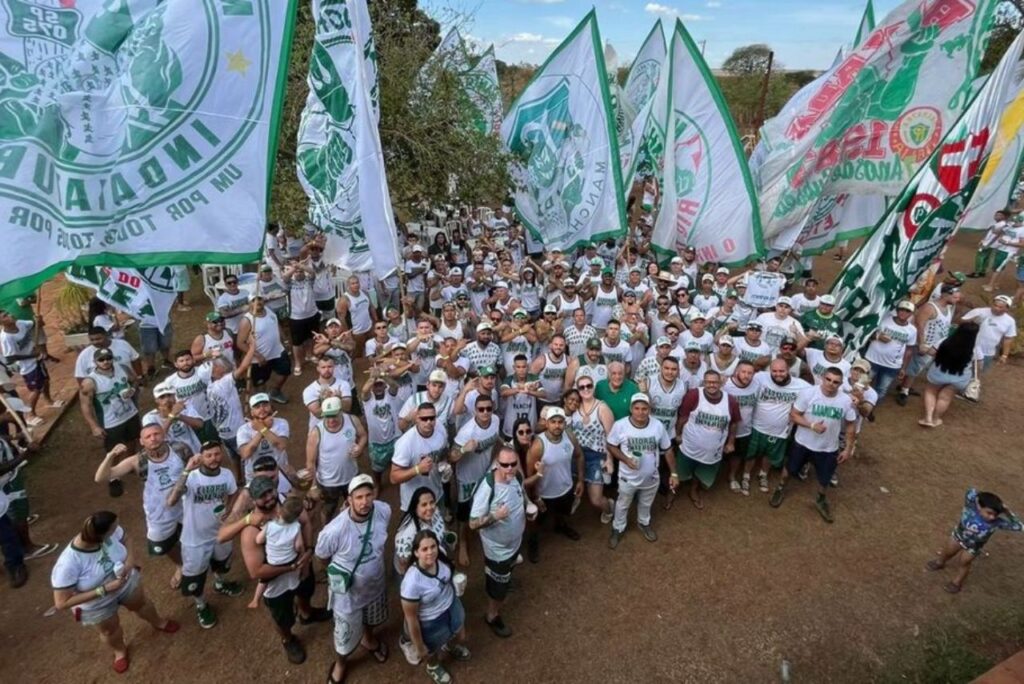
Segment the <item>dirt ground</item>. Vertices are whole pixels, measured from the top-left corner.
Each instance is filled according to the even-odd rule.
[[[841,468],[841,485],[834,493],[836,524],[825,525],[813,509],[811,483],[795,485],[781,509],[770,509],[765,494],[738,497],[719,482],[700,513],[682,497],[668,513],[657,503],[653,518],[659,541],[647,544],[633,526],[616,552],[606,548],[608,529],[584,502],[574,521],[584,538],[575,543],[549,533],[542,537],[540,564],[520,566],[504,618],[516,633],[508,641],[495,638],[482,622],[484,599],[479,548],[475,548],[465,602],[472,660],[450,668],[457,681],[778,682],[782,659],[790,661],[793,682],[860,682],[878,679],[937,624],[980,622],[986,613],[1024,600],[1019,569],[1024,559],[1024,538],[997,534],[960,596],[941,591],[949,573],[927,574],[923,565],[956,521],[966,486],[999,491],[1011,507],[1024,510],[1020,488],[1021,454],[1016,434],[1024,392],[1024,371],[1015,363],[986,377],[982,405],[955,404],[941,428],[927,432],[915,423],[922,413],[919,397],[902,409],[893,403],[880,408],[877,422],[867,426],[857,458]],[[121,611],[132,659],[127,681],[322,681],[331,657],[331,625],[297,628],[310,656],[303,666],[290,666],[274,637],[266,611],[246,609],[253,582],[241,598],[212,597],[220,623],[207,633],[198,628],[191,603],[169,588],[170,564],[145,557],[139,481],[129,478],[123,498],[112,499],[91,478],[102,452],[75,409],[67,413],[27,473],[32,509],[42,517],[31,529],[36,541],[68,543],[86,514],[101,509],[116,510],[143,565],[144,586],[161,611],[184,625],[178,635],[155,634],[145,623]],[[0,582],[0,679],[10,682],[112,681],[111,656],[91,630],[81,628],[67,615],[44,616],[53,601],[47,578],[56,556],[30,562],[30,582],[17,592]],[[428,681],[422,669],[409,667],[397,649],[398,609],[395,590],[387,636],[393,654],[384,667],[364,658],[351,669],[350,682]],[[297,397],[313,376],[308,366],[302,378],[291,378],[285,391],[293,400],[282,412],[296,428],[307,419]],[[185,347],[207,309],[197,292],[192,312],[176,315],[177,346]],[[950,267],[968,272],[976,236],[960,236],[950,253]],[[980,281],[969,281],[967,302],[981,303]],[[817,272],[828,283],[837,265],[823,258]],[[291,461],[301,463],[301,442],[293,438]],[[395,505],[397,488],[388,488],[383,499]],[[1003,274],[1003,288],[1013,288],[1012,274]],[[232,575],[246,580],[239,559]]]

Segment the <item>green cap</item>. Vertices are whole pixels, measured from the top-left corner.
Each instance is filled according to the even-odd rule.
[[[223,320],[223,316],[217,311],[213,311],[205,315],[205,320],[208,322],[219,322]]]
[[[496,371],[494,366],[487,365],[481,367],[478,372],[478,375],[482,377],[492,376],[496,375]]]

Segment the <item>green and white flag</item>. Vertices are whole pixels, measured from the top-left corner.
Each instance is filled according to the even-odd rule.
[[[516,186],[514,195],[517,215],[533,237],[548,248],[573,249],[581,244],[623,235],[627,225],[618,146],[596,15],[593,9],[540,68],[504,118],[501,137],[517,161],[511,170]]]
[[[995,138],[994,123],[1015,85],[1014,66],[1020,57],[1024,34],[1020,34],[974,101],[891,206],[870,237],[844,267],[831,290],[837,301],[836,313],[845,322],[845,334],[848,350],[860,350],[881,321],[940,254],[955,231],[958,218],[970,201]]]
[[[0,0],[0,181],[0,240],[18,259],[6,258],[0,268],[0,301],[35,290],[43,281],[72,264],[144,267],[166,264],[241,263],[258,258],[262,245],[295,4],[288,0],[195,0],[191,2],[108,0]]]
[[[373,271],[383,278],[398,266],[396,233],[377,125],[379,113],[372,96],[377,84],[369,79],[376,76],[375,57],[366,0],[313,0],[313,9],[316,28],[308,78],[309,94],[300,120],[297,148],[297,174],[308,196],[310,221],[328,235],[324,259],[351,271]]]
[[[849,53],[795,115],[775,118],[766,123],[761,131],[770,151],[759,169],[762,216],[766,238],[805,221],[820,196],[847,194],[896,195],[933,151],[975,93],[972,87],[991,29],[996,0],[905,0],[859,45]]]
[[[433,72],[438,69],[461,74],[469,70],[470,66],[470,57],[464,41],[458,29],[453,27],[448,32],[435,50],[424,64],[420,72],[420,78],[425,80],[428,84],[433,81]]]
[[[854,49],[860,45],[869,35],[874,30],[876,25],[873,4],[873,0],[868,0],[858,28],[853,44]]]
[[[637,170],[642,145],[649,126],[653,125],[650,119],[654,104],[655,95],[662,76],[667,53],[667,49],[660,18],[646,38],[631,66],[624,88],[624,96],[635,115],[631,122],[620,132],[619,140],[622,175],[627,195],[630,190]]]
[[[764,253],[757,201],[745,155],[729,111],[715,80],[697,47],[681,22],[677,20],[669,51],[667,127],[668,134],[664,163],[663,201],[654,226],[651,244],[662,255],[675,255],[685,246],[695,247],[700,262],[713,261],[736,267]]]
[[[481,57],[474,66],[462,75],[463,85],[474,111],[474,120],[479,132],[500,135],[502,120],[502,102],[493,45]]]
[[[835,196],[825,196],[819,199],[804,224],[788,229],[774,238],[769,246],[773,250],[790,251],[801,256],[820,255],[833,247],[839,242],[853,239],[869,234],[885,212],[887,198],[879,195],[856,195],[842,194]]]
[[[176,299],[175,266],[153,267],[139,270],[128,268],[71,265],[64,274],[69,281],[96,291],[96,297],[144,324],[163,330],[170,319],[170,311]]]

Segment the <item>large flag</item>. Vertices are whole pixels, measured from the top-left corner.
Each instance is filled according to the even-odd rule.
[[[887,198],[879,195],[842,195],[821,197],[803,224],[788,229],[777,235],[768,246],[772,249],[784,252],[790,250],[802,256],[820,255],[833,247],[839,242],[849,240],[869,234],[885,212]]]
[[[1020,177],[1024,160],[1024,91],[1019,90],[1020,84],[1018,80],[1016,95],[999,117],[991,154],[983,170],[976,190],[968,207],[960,221],[959,230],[985,230],[993,223],[995,211],[1005,210]]]
[[[891,206],[870,237],[844,267],[832,289],[837,301],[837,313],[845,322],[845,334],[849,349],[859,349],[877,327],[880,321],[909,290],[911,286],[940,253],[955,230],[958,217],[969,202],[978,182],[984,161],[991,149],[995,135],[993,126],[1014,84],[1013,71],[1024,44],[1024,34],[1020,34],[974,101]]]
[[[286,0],[234,0],[230,2],[130,2],[126,0],[5,0],[0,8],[0,168],[0,241],[11,255],[0,264],[0,301],[34,291],[44,280],[71,264],[137,267],[204,262],[239,263],[257,259],[263,242],[270,182],[296,2]]]
[[[858,47],[874,30],[876,25],[873,4],[873,0],[868,0],[858,28],[853,44],[854,48]]]
[[[500,134],[503,109],[493,44],[480,58],[474,66],[462,75],[462,82],[473,109],[475,125],[482,133]]]
[[[64,275],[71,282],[93,289],[99,299],[145,324],[163,330],[169,321],[171,308],[177,296],[175,285],[175,267],[169,266],[153,267],[139,270],[126,268],[71,265]]]
[[[635,113],[634,118],[621,130],[619,142],[622,175],[627,195],[631,187],[638,163],[642,144],[649,126],[653,125],[650,119],[656,91],[660,82],[667,53],[667,49],[660,18],[651,30],[641,47],[630,68],[624,88],[624,98],[629,104],[629,109]]]
[[[329,235],[324,259],[352,271],[373,271],[383,278],[398,266],[396,233],[377,125],[378,111],[371,96],[376,84],[369,80],[376,75],[372,37],[365,0],[314,0],[313,7],[316,28],[308,78],[309,92],[298,130],[297,174],[308,196],[310,221]]]
[[[622,236],[627,224],[618,145],[596,14],[593,9],[538,70],[506,116],[502,128],[502,138],[516,160],[511,172],[516,183],[515,199],[516,212],[525,227],[548,248],[572,249],[584,243]]]
[[[888,15],[881,25],[845,57],[794,117],[777,117],[764,125],[762,133],[771,150],[760,169],[762,215],[766,236],[774,236],[789,226],[802,223],[822,195],[855,194],[897,194],[941,140],[971,99],[973,82],[988,39],[997,0],[907,0]]]
[[[461,74],[469,70],[470,66],[469,54],[464,41],[458,29],[454,26],[448,32],[435,50],[421,68],[419,76],[427,85],[433,81],[435,69],[446,70]]]
[[[729,111],[713,76],[681,21],[677,20],[670,46],[666,152],[664,156],[664,183],[662,205],[654,226],[652,245],[661,255],[674,255],[685,246],[696,247],[698,260],[740,265],[763,252],[758,205],[745,155]]]

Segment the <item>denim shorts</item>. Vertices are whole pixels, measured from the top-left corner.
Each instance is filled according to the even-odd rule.
[[[970,365],[964,373],[958,374],[954,374],[944,371],[933,365],[929,369],[927,375],[927,381],[932,384],[940,386],[952,386],[962,393],[973,376],[970,370]]]
[[[602,484],[604,483],[602,466],[606,459],[606,455],[594,450],[586,448],[582,448],[584,459],[584,481],[588,484]]]
[[[153,327],[143,326],[139,327],[140,343],[142,354],[149,356],[154,355],[159,351],[166,352],[170,350],[171,341],[173,333],[169,322],[163,331]]]
[[[448,643],[463,626],[465,618],[464,609],[458,596],[456,596],[445,613],[430,621],[421,621],[420,626],[422,639],[429,652],[434,653],[438,652],[444,645]]]

